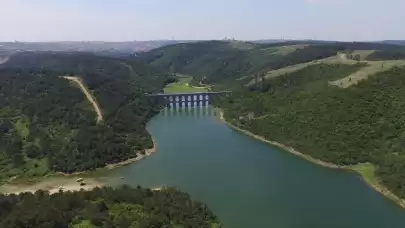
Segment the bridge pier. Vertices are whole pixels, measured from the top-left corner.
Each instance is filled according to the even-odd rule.
[[[190,107],[199,106],[206,106],[210,105],[214,96],[220,96],[231,92],[229,91],[223,91],[219,92],[209,92],[187,93],[179,93],[167,94],[163,93],[155,94],[149,94],[148,96],[152,97],[156,97],[159,100],[165,103],[167,107],[174,107],[174,108],[178,106],[181,107],[186,106],[184,107],[192,106]]]

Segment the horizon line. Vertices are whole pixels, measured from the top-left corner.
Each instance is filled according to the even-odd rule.
[[[153,42],[176,41],[195,41],[199,42],[208,41],[240,41],[245,42],[268,41],[276,41],[274,42],[281,41],[316,41],[339,42],[370,42],[393,41],[405,41],[405,39],[394,39],[372,40],[339,40],[317,39],[294,39],[272,38],[242,40],[229,38],[224,38],[222,39],[161,39],[139,40],[129,40],[115,41],[93,40],[64,40],[42,41],[22,41],[18,40],[10,41],[0,41],[0,43],[69,43],[67,42],[74,43],[117,43],[140,42]]]

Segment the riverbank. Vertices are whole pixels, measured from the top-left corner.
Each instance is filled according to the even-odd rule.
[[[251,137],[271,145],[279,148],[283,150],[291,153],[307,160],[318,165],[329,168],[338,169],[349,170],[347,171],[355,172],[361,176],[363,181],[378,192],[396,203],[400,206],[405,209],[405,200],[399,197],[393,193],[385,186],[381,182],[375,175],[375,165],[368,163],[360,164],[349,166],[341,166],[331,163],[330,163],[317,159],[298,151],[291,147],[289,147],[278,142],[268,140],[261,136],[252,133],[246,130],[240,128],[234,125],[227,121],[224,117],[224,113],[222,109],[216,108],[220,113],[219,119],[233,129],[245,134]]]
[[[41,178],[29,180],[22,181],[18,181],[13,183],[8,183],[0,186],[0,193],[9,194],[16,194],[24,192],[34,192],[38,190],[46,190],[51,193],[55,193],[61,191],[80,191],[81,189],[86,190],[91,190],[96,187],[101,187],[106,184],[102,182],[93,177],[88,177],[85,175],[89,174],[101,172],[104,170],[108,171],[120,167],[125,166],[150,156],[156,152],[156,142],[153,138],[153,148],[145,149],[144,153],[138,152],[137,157],[116,163],[111,164],[107,164],[105,167],[101,168],[96,171],[90,171],[78,172],[69,174],[60,172],[45,176]],[[81,186],[77,179],[79,177],[84,179],[86,184]]]
[[[39,190],[43,190],[48,191],[52,194],[56,193],[60,191],[74,191],[87,190],[91,190],[95,188],[104,186],[104,183],[98,181],[94,179],[88,178],[90,179],[84,179],[84,182],[78,182],[76,178],[71,177],[69,178],[53,177],[34,184],[6,184],[0,187],[0,191],[4,194],[17,194],[25,192],[29,192],[33,193]],[[85,185],[81,185],[81,183],[85,183]]]
[[[120,167],[128,165],[134,162],[139,161],[149,156],[150,156],[156,152],[156,143],[154,139],[153,140],[153,148],[147,149],[142,153],[140,152],[138,152],[136,157],[120,162],[111,164],[107,164],[105,168],[106,168],[109,170]]]

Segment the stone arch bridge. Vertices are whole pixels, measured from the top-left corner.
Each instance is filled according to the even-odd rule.
[[[218,91],[216,92],[203,92],[181,93],[166,93],[148,94],[148,96],[153,97],[157,99],[157,101],[165,103],[168,107],[181,106],[179,107],[194,106],[206,106],[210,105],[213,97],[218,96],[219,96],[231,93],[231,91]]]

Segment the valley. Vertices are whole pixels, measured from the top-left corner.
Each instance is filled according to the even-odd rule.
[[[402,89],[405,85],[405,48],[390,44],[341,42],[321,44],[309,41],[262,44],[237,41],[208,41],[169,45],[126,58],[114,58],[85,53],[71,53],[23,52],[13,56],[0,66],[0,132],[2,136],[0,143],[0,179],[4,184],[0,189],[3,193],[18,193],[24,191],[46,190],[65,196],[59,189],[67,191],[88,190],[90,196],[113,186],[118,190],[122,184],[164,189],[163,194],[172,194],[172,186],[188,192],[194,197],[207,203],[217,215],[206,220],[195,217],[202,227],[219,227],[219,220],[226,227],[248,227],[250,223],[257,227],[398,227],[405,223],[402,211],[393,202],[404,207],[405,189],[403,179],[405,149],[402,145],[405,102]],[[233,91],[209,101],[217,109],[198,105],[191,107],[165,107],[148,94],[217,91]],[[391,219],[386,221],[369,218],[363,211],[367,208],[376,216],[380,210]],[[291,217],[300,218],[305,223],[288,225]],[[323,214],[323,219],[300,213],[304,209],[313,214]],[[85,178],[86,186],[75,182],[76,178]],[[234,203],[235,199],[242,199],[249,195],[251,200]],[[393,201],[389,201],[366,185],[367,184]],[[259,204],[260,213],[252,212]],[[333,218],[337,214],[341,215],[344,219]],[[254,139],[268,142],[270,146]]]
[[[191,86],[190,84],[193,78],[192,76],[181,75],[177,75],[178,81],[169,84],[164,88],[164,92],[167,93],[177,93],[200,92],[205,92],[209,90],[209,88],[208,87],[198,86]]]

